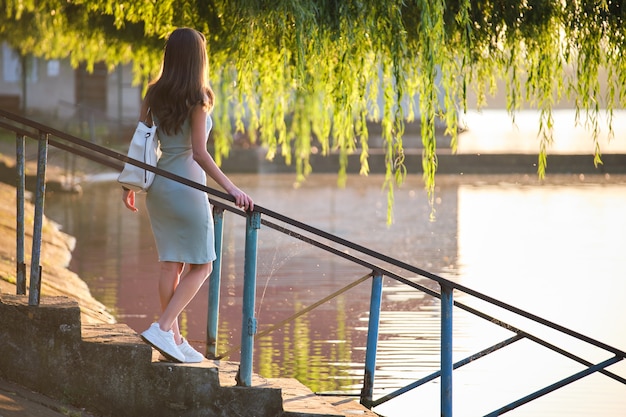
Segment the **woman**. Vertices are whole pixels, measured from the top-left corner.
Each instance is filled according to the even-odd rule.
[[[214,103],[214,94],[209,85],[207,76],[208,68],[205,37],[199,32],[189,28],[179,28],[172,33],[166,43],[161,73],[149,86],[141,108],[141,120],[152,119],[156,125],[162,153],[157,167],[202,184],[206,184],[206,173],[235,199],[236,205],[245,210],[253,210],[254,204],[252,199],[233,184],[219,168],[207,151],[206,144],[212,124],[209,113]],[[162,315],[140,336],[170,360],[181,362],[201,362],[204,357],[189,345],[181,335],[178,323],[178,316],[196,294],[211,272],[212,262],[216,257],[213,238],[213,222],[206,193],[157,175],[147,194],[146,204],[158,251],[161,266],[159,287]],[[134,191],[123,189],[123,200],[127,208],[136,212]]]

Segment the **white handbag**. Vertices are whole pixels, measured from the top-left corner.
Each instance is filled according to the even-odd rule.
[[[157,126],[153,123],[151,127],[146,124],[148,116],[147,115],[146,122],[139,121],[131,141],[127,155],[128,157],[152,166],[156,166],[160,153],[156,132]],[[155,176],[153,172],[125,162],[124,168],[118,177],[118,181],[125,188],[138,192],[146,192],[151,185]],[[148,108],[148,115],[150,111]]]

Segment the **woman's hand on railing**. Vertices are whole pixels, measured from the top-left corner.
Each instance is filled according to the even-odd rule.
[[[135,192],[129,189],[124,188],[123,190],[123,194],[122,199],[126,207],[130,210],[137,213],[138,209],[135,205]]]
[[[234,197],[236,206],[246,211],[252,211],[254,208],[254,204],[253,199],[244,192],[235,186],[231,190],[227,190],[230,195]]]

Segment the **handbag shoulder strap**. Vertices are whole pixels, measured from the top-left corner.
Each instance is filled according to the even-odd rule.
[[[154,120],[153,120],[150,107],[148,107],[145,120],[144,119],[144,123],[148,126],[153,126],[154,124]]]

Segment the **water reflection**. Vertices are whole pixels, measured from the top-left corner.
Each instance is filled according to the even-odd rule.
[[[412,178],[396,193],[395,224],[386,227],[386,197],[379,178],[350,177],[347,189],[337,189],[335,176],[315,175],[299,188],[294,188],[292,175],[232,176],[261,205],[412,264],[449,278],[621,348],[626,348],[625,317],[620,308],[626,303],[625,262],[621,252],[626,245],[626,220],[621,212],[626,205],[626,178],[555,177],[540,185],[534,178],[516,177],[438,178],[436,222],[429,222],[430,211],[420,178]],[[116,313],[118,320],[141,332],[158,312],[156,252],[142,200],[139,215],[123,209],[118,186],[108,183],[86,185],[83,197],[52,196],[45,207],[48,215],[64,225],[64,230],[78,238],[71,268],[88,282],[93,294]],[[315,391],[359,392],[363,375],[370,285],[369,280],[274,332],[255,341],[255,371],[266,377],[295,377]],[[266,227],[259,232],[258,286],[256,314],[260,331],[291,316],[369,272]],[[385,278],[374,398],[381,396],[439,369],[439,303],[432,298]],[[580,369],[579,365],[524,340],[454,372],[455,416],[482,415]],[[621,416],[626,406],[625,386],[598,374],[516,410],[511,415]],[[218,352],[227,352],[240,343],[244,234],[244,219],[230,215],[225,221],[223,267]],[[455,361],[509,337],[511,333],[457,309],[455,313]],[[420,416],[439,415],[439,384],[435,381],[376,409],[379,413],[394,417],[414,415],[418,403]],[[203,349],[206,324],[206,285],[181,317],[183,331],[196,347]],[[458,294],[456,298],[508,320],[508,316]],[[577,353],[595,361],[600,354],[564,340]],[[617,364],[610,370],[626,377],[626,366]],[[526,329],[530,324],[511,320]],[[420,284],[437,288],[422,278]],[[237,350],[229,359],[239,360]]]

